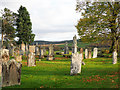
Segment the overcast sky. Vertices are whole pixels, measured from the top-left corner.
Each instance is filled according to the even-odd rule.
[[[80,13],[76,13],[75,9],[76,7],[76,0],[1,0],[0,3],[0,10],[5,8],[6,7],[10,9],[12,11],[17,12],[18,8],[19,10],[20,5],[25,6],[30,14],[30,16],[32,23],[32,30],[35,35],[35,40],[55,41],[69,40],[73,39],[73,36],[76,35],[77,35],[77,28],[76,30],[75,26],[80,17]]]

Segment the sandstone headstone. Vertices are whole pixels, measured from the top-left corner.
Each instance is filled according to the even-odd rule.
[[[83,61],[84,57],[83,52],[83,48],[80,48],[80,54],[82,54],[82,65],[85,65],[85,62]]]
[[[77,53],[73,53],[72,56],[71,64],[71,68],[70,75],[74,75],[80,73],[81,73],[81,68],[82,58],[82,54]]]
[[[88,57],[90,60],[91,56],[91,49],[89,49],[88,52]]]
[[[31,51],[28,55],[27,65],[28,67],[35,66],[36,66],[35,54],[32,52]]]
[[[40,51],[38,46],[36,46],[35,49],[35,55],[40,55]]]
[[[30,45],[29,48],[29,52],[33,52],[34,54],[35,50],[35,46]]]
[[[113,52],[113,64],[116,64],[117,62],[117,51],[115,49]]]
[[[72,53],[77,53],[77,39],[76,34],[73,38],[73,44],[72,49]]]
[[[25,45],[23,41],[21,45],[21,50],[23,51],[23,55],[25,52]]]
[[[93,58],[97,58],[98,50],[98,48],[94,48],[93,53]]]
[[[88,49],[85,49],[85,57],[87,60],[88,56]]]
[[[64,49],[64,54],[69,54],[69,52],[68,43],[66,41]]]
[[[2,65],[2,87],[14,85],[20,85],[21,81],[21,70],[22,64],[21,63],[17,63],[14,59],[12,59],[7,62],[3,62]]]

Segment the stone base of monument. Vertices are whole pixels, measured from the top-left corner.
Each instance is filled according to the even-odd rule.
[[[52,56],[48,56],[47,59],[47,60],[51,60],[49,61],[56,59]]]
[[[2,65],[2,87],[14,85],[20,85],[21,81],[21,69],[22,65],[19,61],[19,63],[17,62],[13,59],[12,59],[7,62],[3,62]]]

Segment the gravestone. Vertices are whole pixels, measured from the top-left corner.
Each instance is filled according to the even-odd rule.
[[[85,59],[89,58],[88,57],[88,49],[85,49]]]
[[[15,47],[12,45],[14,44],[12,44],[9,51],[10,55],[10,56],[14,56],[14,51]]]
[[[40,51],[38,46],[35,46],[35,55],[40,55]]]
[[[113,52],[113,64],[116,64],[117,62],[117,51],[115,49]]]
[[[77,53],[77,39],[76,34],[73,38],[73,42],[72,49],[72,53]]]
[[[72,56],[71,64],[71,68],[70,75],[75,75],[79,73],[81,73],[81,69],[82,59],[82,54],[77,53],[73,53]]]
[[[88,52],[88,57],[90,60],[91,56],[91,49],[89,49]]]
[[[93,58],[97,58],[98,50],[98,48],[94,48],[93,53]]]
[[[3,62],[2,65],[2,87],[14,85],[20,85],[21,81],[21,70],[22,64],[20,62],[18,63],[13,59],[12,59],[7,62]]]
[[[64,49],[64,54],[69,54],[69,52],[68,43],[66,41]]]
[[[29,52],[31,52],[35,53],[35,46],[31,45],[29,45]]]
[[[25,45],[23,41],[21,45],[21,50],[23,51],[23,55],[25,52]]]
[[[43,47],[43,55],[46,56],[47,56],[47,53],[45,47]]]
[[[29,52],[27,62],[27,66],[29,67],[36,66],[35,54],[33,52]]]
[[[53,60],[54,59],[54,55],[53,46],[51,43],[49,46],[49,54],[47,58],[47,60]]]
[[[42,46],[40,46],[39,49],[40,50],[39,53],[40,51],[39,58],[39,59],[43,59],[44,57],[44,51],[42,50],[44,50]]]
[[[2,62],[6,62],[9,61],[9,50],[7,49],[1,49],[0,52],[0,54],[2,58]]]
[[[22,60],[22,55],[20,55],[20,53],[19,48],[15,48],[15,55],[14,53],[15,57],[14,55],[16,61],[21,62]]]
[[[83,61],[84,57],[83,52],[83,48],[80,48],[80,54],[82,54],[82,65],[85,65],[85,62]]]

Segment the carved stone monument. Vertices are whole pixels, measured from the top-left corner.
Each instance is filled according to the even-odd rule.
[[[54,59],[54,55],[53,46],[54,45],[50,44],[49,49],[49,56],[48,54],[47,60],[53,60]]]
[[[98,48],[94,48],[93,53],[93,58],[97,58],[98,50]]]
[[[64,49],[64,54],[69,54],[69,52],[68,43],[66,41]]]
[[[73,38],[73,44],[72,49],[72,53],[77,53],[77,39],[76,34]]]
[[[17,63],[14,59],[12,59],[7,62],[3,62],[2,65],[2,87],[14,85],[20,85],[21,81],[21,70],[22,64],[21,63]]]
[[[85,59],[88,59],[88,49],[85,49]]]
[[[42,50],[44,50],[42,46],[40,46],[39,49],[40,50],[39,53],[40,51],[39,58],[40,59],[44,58],[44,51]]]
[[[91,49],[89,49],[88,52],[88,57],[90,60],[91,56]]]
[[[113,52],[113,64],[116,64],[117,62],[117,51],[115,49]]]
[[[77,53],[73,53],[72,56],[71,64],[71,68],[70,75],[75,75],[79,73],[81,73],[81,69],[82,59],[82,54]]]

